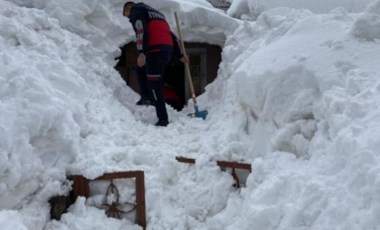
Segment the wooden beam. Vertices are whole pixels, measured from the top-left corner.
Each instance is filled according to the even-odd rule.
[[[195,164],[196,160],[192,158],[180,157],[176,157],[176,160],[179,162],[193,164]]]
[[[217,165],[221,167],[222,168],[229,168],[242,169],[249,170],[247,171],[252,172],[252,169],[250,164],[243,163],[231,161],[217,161]]]

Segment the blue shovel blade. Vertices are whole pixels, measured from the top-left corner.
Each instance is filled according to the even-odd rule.
[[[208,113],[208,111],[207,110],[201,111],[199,111],[197,106],[193,107],[195,108],[195,112],[193,113],[188,114],[189,117],[193,117],[202,118],[204,120],[205,120]]]

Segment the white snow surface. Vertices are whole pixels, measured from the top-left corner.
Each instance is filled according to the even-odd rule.
[[[72,187],[66,175],[81,174],[91,179],[108,172],[143,170],[145,174],[147,229],[157,230],[178,229],[304,230],[314,229],[375,230],[380,229],[380,99],[380,1],[344,1],[355,5],[355,10],[345,8],[343,4],[327,10],[314,10],[315,1],[246,1],[234,0],[229,14],[246,20],[235,19],[202,0],[151,0],[143,1],[164,12],[175,32],[174,12],[179,12],[186,40],[221,45],[223,50],[217,78],[197,100],[201,110],[208,110],[207,120],[189,118],[187,114],[194,111],[191,103],[180,113],[168,107],[170,123],[166,128],[152,126],[156,119],[154,107],[136,107],[137,94],[125,84],[114,67],[121,46],[135,38],[127,19],[121,16],[122,1],[51,0],[0,0],[0,225],[2,230],[141,229],[131,218],[117,219],[107,217],[104,210],[97,207],[102,201],[100,195],[77,199],[60,221],[50,220],[49,197],[66,194]],[[219,169],[215,160],[239,161],[252,164],[253,171],[247,178],[246,187],[234,189],[232,175]],[[177,163],[176,156],[197,158],[196,165]],[[129,201],[134,187],[130,184],[121,190],[122,199]],[[263,2],[273,3],[271,7],[254,10],[251,6]],[[329,1],[318,1],[319,9],[332,7]],[[238,9],[238,1],[249,7],[244,12]]]
[[[279,7],[287,7],[297,9],[307,9],[315,13],[319,14],[324,13],[328,13],[332,10],[339,8],[344,8],[347,12],[354,13],[361,12],[374,0],[316,0],[318,1],[312,0],[229,0],[231,3],[231,5],[227,12],[230,16],[238,17],[244,19],[255,19],[263,12],[267,10]]]

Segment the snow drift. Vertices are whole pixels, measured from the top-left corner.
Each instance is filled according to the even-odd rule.
[[[70,187],[65,175],[79,173],[92,179],[106,172],[140,169],[145,171],[148,229],[376,229],[379,224],[379,146],[378,135],[380,126],[379,113],[379,26],[378,19],[380,1],[373,1],[364,12],[353,13],[342,8],[319,12],[300,4],[264,8],[257,12],[251,8],[243,12],[235,8],[238,16],[246,13],[246,21],[233,19],[204,1],[145,1],[170,15],[180,9],[188,39],[192,41],[209,41],[223,46],[223,58],[217,78],[199,99],[200,104],[209,110],[207,121],[187,118],[188,108],[179,113],[169,108],[171,123],[168,127],[160,129],[145,123],[153,123],[155,117],[153,108],[138,108],[134,105],[137,95],[127,87],[113,67],[119,46],[133,39],[133,33],[125,18],[120,17],[123,2],[95,1],[0,1],[0,61],[2,71],[0,77],[0,176],[0,222],[4,229],[122,229],[126,226],[132,229],[140,229],[129,219],[119,220],[107,218],[103,210],[93,207],[80,198],[59,221],[50,221],[48,198],[54,195],[67,193]],[[253,173],[248,177],[246,189],[236,190],[231,187],[232,179],[227,172],[221,172],[214,162],[218,159],[244,161],[253,165]],[[174,159],[178,154],[198,158],[195,166],[179,165]],[[364,9],[367,3],[362,1],[358,9]],[[248,1],[243,4],[256,4],[260,1]],[[266,1],[277,6],[281,1]],[[168,16],[171,26],[175,22]]]

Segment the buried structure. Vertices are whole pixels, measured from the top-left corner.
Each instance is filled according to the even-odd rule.
[[[187,53],[190,59],[190,68],[195,92],[196,96],[202,94],[206,85],[212,82],[216,78],[219,64],[221,61],[221,52],[222,50],[220,46],[205,43],[187,42],[185,44]],[[177,110],[181,110],[191,96],[189,89],[189,83],[186,81],[184,68],[184,64],[179,61],[173,61],[166,66],[164,77],[165,85],[164,89],[166,102]],[[119,61],[115,67],[119,72],[121,76],[129,87],[139,93],[136,70],[137,64],[137,54],[135,42],[131,42],[122,47],[122,54]]]
[[[238,22],[234,19],[226,15],[225,11],[215,8],[210,4],[210,8],[202,7],[197,7],[189,3],[185,3],[178,6],[184,43],[186,48],[186,52],[190,59],[189,65],[195,93],[196,97],[205,92],[205,86],[212,82],[217,76],[219,65],[222,59],[222,50],[226,37],[226,33],[233,31],[238,26]],[[191,97],[189,82],[185,78],[185,68],[182,62],[174,60],[166,66],[164,77],[165,86],[164,91],[166,102],[178,111],[182,109]],[[128,86],[139,94],[139,89],[136,72],[137,62],[137,52],[134,37],[130,37],[128,42],[121,47],[121,55],[118,62],[115,67]],[[171,14],[173,7],[172,5],[168,13],[168,8],[165,8],[165,4],[160,4],[155,6],[153,1],[152,6],[165,14],[166,18],[170,25],[172,30],[177,36],[175,22],[174,18]],[[184,12],[180,9],[185,8],[186,4],[190,4],[189,8],[193,8],[193,10]],[[194,17],[194,15],[204,15],[204,17]]]

